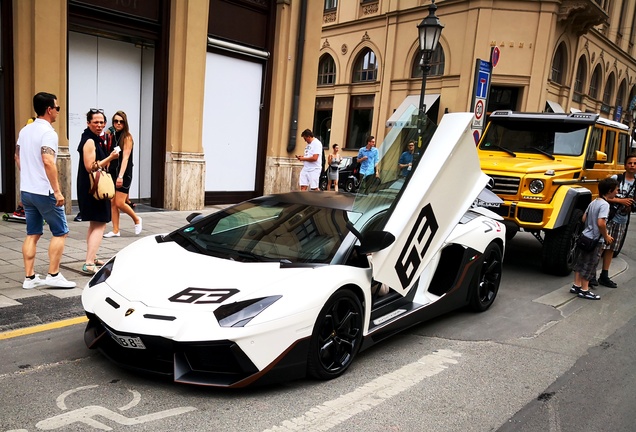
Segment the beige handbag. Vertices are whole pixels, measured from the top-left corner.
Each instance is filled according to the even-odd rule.
[[[115,186],[111,175],[100,168],[89,173],[90,185],[89,193],[97,200],[109,200],[113,198],[115,194]]]

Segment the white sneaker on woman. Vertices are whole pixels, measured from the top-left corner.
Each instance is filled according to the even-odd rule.
[[[112,231],[103,235],[103,238],[109,238],[116,237],[120,237],[120,233],[115,233]]]
[[[139,223],[134,225],[135,235],[139,235],[142,231],[142,218],[139,218]]]

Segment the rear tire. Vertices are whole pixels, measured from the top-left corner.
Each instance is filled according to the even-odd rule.
[[[501,248],[495,243],[490,243],[480,258],[481,261],[471,283],[471,289],[469,306],[473,311],[482,312],[488,309],[493,303],[497,295],[501,279],[502,271],[502,255]]]
[[[360,301],[354,293],[347,289],[341,289],[332,295],[320,312],[314,326],[308,354],[308,374],[316,379],[325,380],[336,378],[343,374],[351,364],[361,345],[363,324],[363,313]]]
[[[582,221],[583,211],[579,209],[575,209],[572,214],[569,223],[565,226],[552,230],[545,231],[545,236],[542,251],[542,268],[544,272],[559,276],[564,276],[568,275],[572,272],[574,265],[576,246],[576,241],[580,235],[583,229],[583,223]]]
[[[351,178],[348,178],[345,183],[345,187],[344,188],[346,192],[354,192],[356,187],[355,180]]]

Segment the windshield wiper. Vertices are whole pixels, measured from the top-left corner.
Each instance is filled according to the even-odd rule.
[[[555,157],[550,153],[537,147],[526,147],[528,148],[536,151],[550,158],[550,159],[555,160]]]
[[[491,144],[487,146],[490,148],[494,148],[499,149],[514,157],[518,156],[513,151],[501,146],[495,144]]]

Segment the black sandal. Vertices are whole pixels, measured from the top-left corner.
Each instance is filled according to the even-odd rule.
[[[584,291],[580,290],[577,295],[581,298],[585,299],[594,300],[600,300],[601,296],[596,294],[589,290]]]

